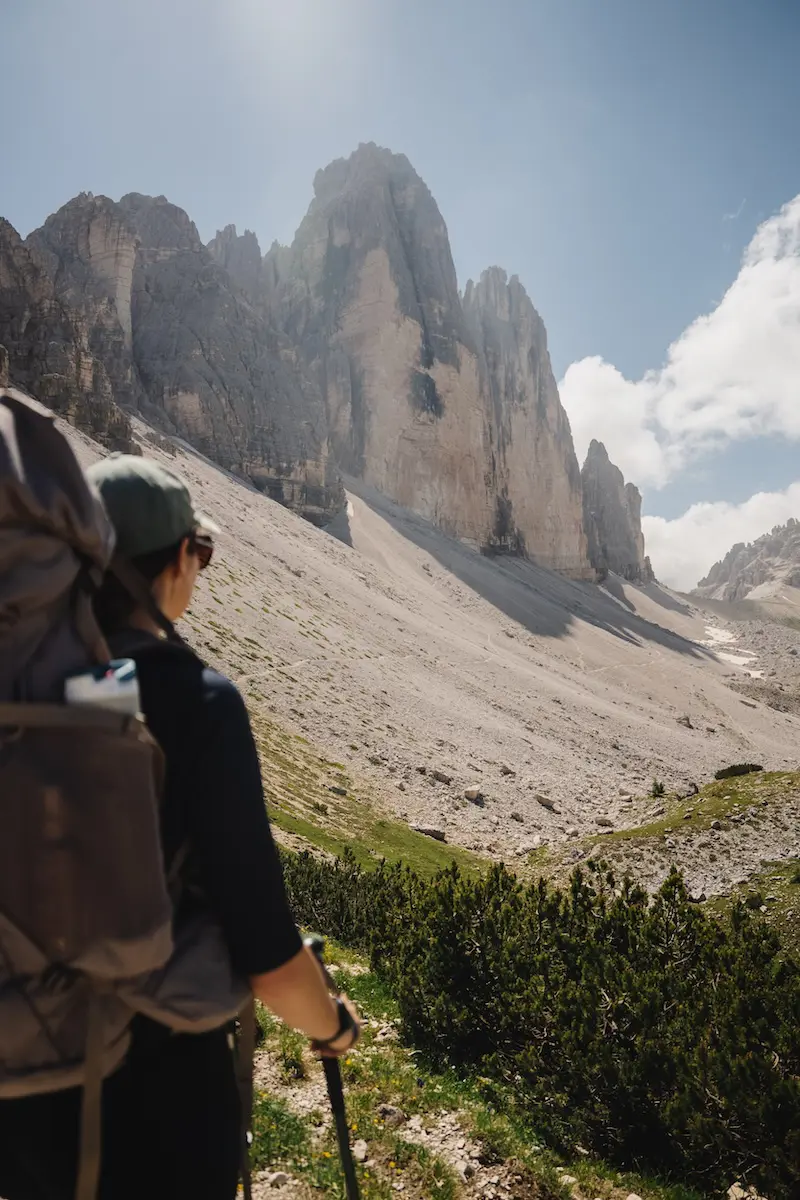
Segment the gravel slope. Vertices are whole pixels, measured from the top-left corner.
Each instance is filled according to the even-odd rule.
[[[640,824],[649,810],[645,796],[655,776],[671,790],[702,782],[724,764],[753,759],[774,770],[794,767],[800,727],[797,716],[743,695],[729,685],[746,679],[745,667],[717,657],[722,619],[655,585],[636,587],[611,578],[605,587],[568,582],[528,562],[482,556],[363,487],[349,486],[348,507],[329,532],[317,530],[186,448],[150,444],[146,426],[135,424],[144,450],[181,472],[221,530],[219,556],[201,581],[187,630],[201,650],[243,687],[252,706],[308,740],[371,788],[397,817],[441,830],[450,842],[506,857],[597,830],[598,817],[612,830]],[[93,442],[69,430],[84,463],[98,454]],[[463,797],[472,786],[486,798],[476,805]]]

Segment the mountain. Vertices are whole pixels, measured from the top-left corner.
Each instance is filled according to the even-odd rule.
[[[584,523],[587,535],[589,555],[592,565],[602,574],[613,572],[632,582],[650,582],[654,578],[649,559],[646,555],[641,524],[641,494],[632,483],[626,483],[621,472],[610,460],[604,445],[593,438],[581,473]]]
[[[581,519],[580,481],[567,419],[559,400],[548,357],[543,326],[517,280],[508,284],[502,271],[490,271],[461,298],[445,224],[435,200],[406,157],[370,144],[316,174],[315,196],[290,248],[273,247],[266,257],[266,303],[277,324],[295,344],[325,394],[332,451],[343,470],[472,544],[486,549],[524,552],[544,565],[584,578],[592,576]]]
[[[566,413],[561,404],[549,359],[545,327],[516,275],[509,282],[505,270],[495,267],[483,272],[478,283],[467,282],[463,306],[478,354],[482,401],[486,415],[495,516],[494,536],[503,548],[528,554],[541,564],[577,577],[586,577],[587,553],[582,517],[580,474]]]
[[[339,485],[328,457],[325,413],[320,392],[303,373],[295,349],[265,320],[204,245],[187,213],[164,199],[130,193],[117,202],[85,192],[65,205],[28,238],[24,248],[40,265],[55,302],[86,330],[90,351],[103,366],[114,395],[127,410],[137,410],[159,427],[182,437],[229,470],[251,480],[260,490],[321,522],[339,505]]]
[[[600,567],[638,578],[645,568],[635,489],[627,494],[628,516],[620,518],[622,502],[608,500],[608,534],[587,522],[581,475],[551,367],[544,325],[517,277],[491,266],[460,295],[446,226],[433,196],[406,157],[369,143],[316,173],[313,199],[290,247],[273,244],[264,256],[255,233],[226,226],[205,246],[188,214],[164,198],[130,193],[118,201],[84,192],[72,199],[23,242],[7,222],[0,225],[0,339],[9,349],[11,376],[110,446],[130,441],[127,413],[138,413],[166,433],[178,436],[224,467],[320,525],[330,520],[342,504],[342,479],[356,478],[483,552],[519,554],[576,579],[594,580]]]
[[[792,517],[785,525],[776,527],[750,544],[736,543],[725,557],[714,565],[708,575],[699,582],[693,594],[704,598],[729,601],[769,597],[785,586],[800,587],[800,521]]]
[[[131,445],[131,424],[115,402],[115,390],[102,357],[96,351],[91,324],[57,297],[53,280],[33,247],[25,244],[16,231],[6,220],[0,218],[0,343],[7,351],[6,370],[11,382],[29,391],[110,449],[129,449]]]

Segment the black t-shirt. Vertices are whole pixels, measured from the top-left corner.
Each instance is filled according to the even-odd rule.
[[[135,636],[137,643],[128,653],[137,663],[142,708],[149,728],[165,753],[166,773],[162,813],[162,838],[167,865],[184,845],[188,851],[183,873],[196,880],[221,923],[235,969],[246,976],[267,972],[284,964],[300,950],[302,943],[287,901],[281,868],[265,808],[259,762],[245,705],[233,683],[202,663],[190,650],[138,632],[120,635],[121,644]]]

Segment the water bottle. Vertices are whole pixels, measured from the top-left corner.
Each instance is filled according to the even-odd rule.
[[[104,708],[120,714],[135,715],[140,714],[140,695],[135,661],[126,657],[100,665],[87,672],[67,678],[65,682],[65,700],[68,705],[83,705]]]

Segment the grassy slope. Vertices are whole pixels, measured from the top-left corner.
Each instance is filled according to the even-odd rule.
[[[430,874],[454,861],[468,871],[475,871],[482,863],[477,856],[461,848],[440,843],[413,830],[385,814],[379,800],[369,794],[369,789],[354,782],[342,764],[328,761],[315,752],[306,739],[287,733],[262,717],[253,715],[253,727],[260,753],[272,820],[278,829],[300,838],[309,845],[339,855],[349,846],[363,864],[386,858],[390,862],[403,860],[423,874]]]
[[[800,955],[800,858],[776,862],[766,863],[763,870],[735,889],[730,896],[715,898],[709,901],[706,906],[709,911],[722,914],[728,910],[734,900],[742,900],[749,908],[760,911],[767,923],[778,931],[785,947],[796,955]]]
[[[713,822],[719,821],[724,829],[743,821],[756,829],[764,819],[780,819],[780,809],[785,801],[796,798],[800,790],[800,772],[757,772],[749,775],[708,783],[696,795],[686,798],[668,794],[652,801],[664,810],[660,815],[640,825],[588,837],[552,848],[542,847],[529,856],[527,866],[537,874],[543,874],[557,881],[566,878],[573,868],[575,848],[587,850],[595,857],[601,856],[614,864],[631,865],[637,850],[663,847],[665,837],[675,840],[679,850],[681,838],[710,830]]]
[[[800,772],[757,772],[747,775],[713,782],[701,788],[698,794],[684,799],[669,796],[664,798],[665,813],[655,820],[639,827],[617,831],[605,837],[592,839],[593,843],[648,840],[671,832],[675,837],[685,832],[709,829],[715,820],[726,822],[755,806],[765,806],[773,801],[779,802],[786,795],[800,790]]]

